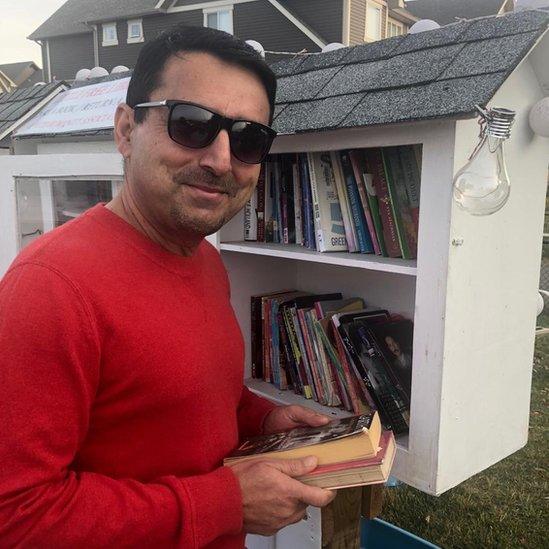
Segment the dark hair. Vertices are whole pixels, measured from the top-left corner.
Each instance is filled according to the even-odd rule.
[[[131,108],[140,103],[150,101],[150,95],[161,83],[162,72],[169,58],[185,52],[200,52],[210,54],[227,63],[241,67],[255,74],[261,81],[266,91],[270,107],[269,123],[272,123],[276,91],[276,76],[256,50],[244,42],[225,32],[209,28],[177,25],[143,46],[138,57],[128,88],[126,102]],[[135,114],[135,119],[138,124],[145,118],[148,109],[136,109]]]

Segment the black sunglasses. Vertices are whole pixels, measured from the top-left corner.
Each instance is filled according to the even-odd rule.
[[[162,100],[164,101],[150,102],[137,104],[133,108],[169,107],[168,134],[173,141],[186,147],[199,149],[206,147],[212,143],[223,128],[229,133],[231,153],[240,161],[250,164],[257,164],[262,162],[268,154],[273,141],[277,134],[273,129],[265,125],[251,121],[230,119],[194,103],[172,100]]]

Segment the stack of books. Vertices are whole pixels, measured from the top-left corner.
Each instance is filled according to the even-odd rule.
[[[319,252],[342,251],[377,254],[381,256],[411,259],[416,258],[419,217],[421,158],[421,145],[307,153],[271,155],[263,165],[257,188],[244,210],[244,240],[299,245]]]
[[[362,297],[343,298],[342,293],[316,294],[295,290],[284,290],[279,292],[251,296],[251,349],[252,377],[272,383],[281,390],[292,389],[306,398],[327,406],[340,406],[356,414],[377,410],[385,427],[397,434],[406,433],[409,427],[412,363],[413,322],[396,315],[391,315],[387,310],[367,309]]]
[[[390,431],[383,431],[377,411],[372,413],[336,420],[322,427],[301,427],[285,432],[254,437],[244,442],[234,453],[224,460],[225,466],[245,461],[257,460],[302,458],[310,455],[317,456],[318,464],[317,469],[297,479],[307,484],[324,488],[335,489],[385,482],[388,478],[396,450],[394,436]]]

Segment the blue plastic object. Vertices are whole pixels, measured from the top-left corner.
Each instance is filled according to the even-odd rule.
[[[371,520],[362,519],[361,528],[361,532],[360,549],[440,549],[440,547],[435,545],[404,530],[382,520],[376,518]]]

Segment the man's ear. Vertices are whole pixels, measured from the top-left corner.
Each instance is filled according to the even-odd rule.
[[[132,137],[132,133],[135,126],[134,114],[134,110],[125,103],[120,103],[116,110],[114,122],[114,139],[118,150],[125,160],[131,156]]]

